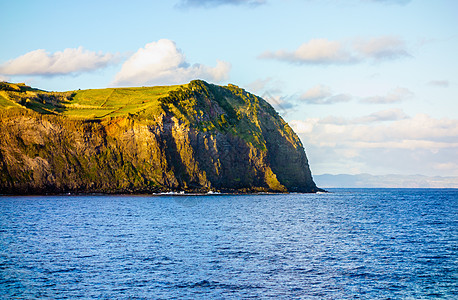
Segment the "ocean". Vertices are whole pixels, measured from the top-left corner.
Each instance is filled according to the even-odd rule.
[[[245,195],[164,195],[112,196],[96,195],[74,196],[42,196],[0,197],[0,299],[270,299],[458,299],[458,189],[332,189],[330,193],[318,194]]]

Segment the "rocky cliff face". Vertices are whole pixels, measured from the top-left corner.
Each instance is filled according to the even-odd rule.
[[[145,97],[135,111],[123,114],[118,113],[101,117],[71,117],[67,115],[71,107],[75,107],[79,92],[60,94],[35,91],[26,93],[23,89],[2,88],[0,111],[0,193],[7,194],[82,193],[145,193],[175,191],[200,192],[216,191],[227,192],[314,192],[319,191],[313,181],[304,149],[297,136],[267,102],[233,85],[223,87],[209,84],[202,81],[194,81],[187,85],[177,87],[154,100]]]

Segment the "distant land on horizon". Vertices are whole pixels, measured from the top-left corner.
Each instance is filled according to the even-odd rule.
[[[373,175],[364,173],[362,174],[357,174],[353,175],[347,174],[339,174],[335,175],[331,174],[314,175],[313,178],[317,185],[318,186],[325,189],[328,188],[458,188],[458,176],[451,177],[416,175],[398,175],[394,174],[384,175]]]

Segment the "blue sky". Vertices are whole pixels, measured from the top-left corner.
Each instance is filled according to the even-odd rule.
[[[140,86],[185,83],[197,77],[218,84],[234,83],[268,100],[292,126],[302,139],[314,174],[334,173],[413,174],[458,176],[458,29],[458,2],[453,0],[245,0],[106,1],[0,1],[2,42],[0,49],[0,80],[23,82],[42,89],[58,91],[119,86]]]

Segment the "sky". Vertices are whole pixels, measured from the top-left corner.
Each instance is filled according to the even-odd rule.
[[[95,88],[181,84],[197,78],[223,85],[233,83],[269,101],[300,137],[305,148],[313,174],[419,174],[433,176],[458,176],[458,20],[458,0],[228,0],[114,1],[48,1],[0,0],[2,43],[0,47],[0,80],[20,82],[49,91],[61,91]]]

